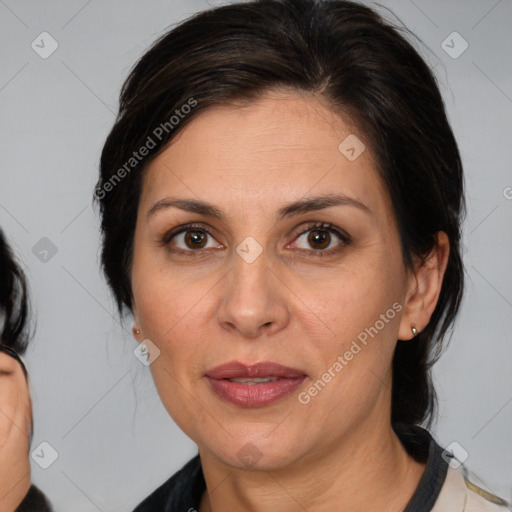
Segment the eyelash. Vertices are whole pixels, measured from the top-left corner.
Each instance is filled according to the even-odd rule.
[[[330,223],[317,222],[310,225],[305,229],[296,235],[296,239],[307,233],[316,229],[322,231],[333,233],[341,240],[341,244],[333,249],[325,250],[320,249],[316,250],[298,249],[299,251],[308,253],[308,256],[315,257],[322,257],[326,255],[330,255],[340,251],[342,247],[351,244],[351,236],[335,227]],[[160,245],[166,246],[171,242],[173,238],[180,234],[192,231],[206,234],[214,238],[212,233],[206,228],[201,225],[191,224],[187,224],[165,234],[160,241]],[[196,257],[201,256],[203,251],[199,249],[195,250],[185,250],[179,249],[171,251],[184,254],[190,257]]]

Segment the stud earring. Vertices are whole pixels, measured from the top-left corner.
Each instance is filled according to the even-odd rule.
[[[135,326],[132,330],[134,334],[139,334],[141,333],[140,329],[136,329]]]
[[[413,337],[416,337],[418,333],[417,329],[415,327],[411,327],[411,330],[413,334]]]

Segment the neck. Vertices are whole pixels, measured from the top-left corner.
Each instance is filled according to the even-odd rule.
[[[199,449],[207,490],[203,496],[199,512],[221,512],[227,510],[235,510],[247,512],[261,512],[271,510],[275,512],[291,512],[301,508],[313,512],[334,509],[352,512],[367,510],[370,504],[372,509],[384,511],[403,510],[413,494],[423,473],[425,465],[417,462],[410,457],[392,429],[389,417],[376,421],[375,417],[368,417],[366,421],[336,440],[333,446],[324,447],[321,453],[315,452],[287,467],[269,471],[235,469],[224,464],[207,451]]]

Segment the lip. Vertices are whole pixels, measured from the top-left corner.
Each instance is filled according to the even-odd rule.
[[[216,367],[206,372],[205,376],[215,393],[221,398],[233,404],[244,407],[261,407],[272,404],[288,395],[300,386],[307,376],[303,371],[271,362],[261,362],[251,365],[246,365],[236,360]],[[240,378],[257,378],[272,377],[278,380],[254,384],[232,382],[227,379]]]
[[[237,361],[233,361],[218,366],[206,372],[206,376],[215,379],[246,378],[271,377],[288,378],[295,378],[305,376],[305,372],[295,368],[289,367],[276,363],[266,361],[256,363],[249,366]]]

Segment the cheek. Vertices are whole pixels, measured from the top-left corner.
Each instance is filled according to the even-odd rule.
[[[207,292],[214,285],[206,283],[201,279],[192,279],[168,270],[161,271],[155,266],[145,267],[142,273],[134,266],[133,294],[139,320],[144,337],[151,340],[160,350],[159,356],[151,365],[151,370],[156,387],[166,408],[171,416],[186,417],[189,413],[197,416],[198,411],[194,409],[185,390],[190,388],[191,383],[202,377],[204,370],[204,357],[210,343],[207,336],[212,333],[212,325],[205,325],[212,313],[206,310],[210,303]]]
[[[187,347],[194,348],[187,340],[197,340],[198,334],[203,331],[201,327],[205,318],[204,303],[201,303],[201,298],[204,294],[204,288],[189,286],[180,287],[174,280],[167,283],[160,279],[153,286],[148,279],[140,289],[135,299],[139,318],[144,335],[159,346],[161,350],[176,350],[175,346],[178,345],[182,350]]]
[[[331,338],[333,347],[339,348],[335,340],[345,344],[376,324],[379,331],[386,335],[391,332],[398,329],[398,313],[402,308],[401,303],[403,292],[401,281],[398,277],[401,262],[375,258],[373,261],[366,260],[350,266],[350,271],[340,272],[336,275],[332,275],[327,286],[315,291],[309,290],[311,301],[314,305],[312,309],[319,312],[318,318],[323,319],[324,331],[326,342]],[[304,297],[309,292],[304,289]]]
[[[199,279],[192,279],[188,271],[177,271],[163,261],[160,251],[148,250],[137,250],[137,244],[135,247],[132,271],[132,290],[135,308],[145,336],[157,344],[164,343],[173,338],[176,332],[183,328],[185,324],[189,324],[191,318],[196,319],[202,315],[201,296],[205,294],[205,284]]]
[[[317,391],[311,391],[323,396],[314,405],[319,411],[325,407],[325,403],[338,404],[343,411],[352,410],[353,414],[363,413],[385,389],[390,378],[390,371],[402,309],[402,291],[401,280],[396,278],[400,274],[401,263],[398,257],[374,259],[373,264],[353,265],[352,270],[331,281],[329,288],[325,290],[317,304],[321,306],[321,316],[329,327],[329,332],[324,328],[324,335],[316,337],[317,343],[315,349],[319,362],[313,382]],[[337,416],[336,409],[327,414]]]
[[[362,304],[355,301],[345,301],[345,311],[341,310],[334,324],[337,336],[330,341],[316,347],[317,370],[311,380],[310,385],[299,398],[301,404],[308,403],[305,407],[309,418],[322,418],[322,423],[337,425],[343,430],[363,420],[373,409],[385,407],[390,399],[391,385],[391,368],[401,307],[398,302],[389,302],[386,297],[368,296]],[[310,426],[314,430],[319,422],[315,422]],[[326,437],[334,435],[331,431]]]
[[[134,265],[133,282],[133,293],[139,319],[144,336],[152,341],[160,350],[159,357],[155,359],[150,368],[157,391],[166,410],[181,429],[188,433],[194,425],[207,424],[207,418],[202,417],[203,411],[191,397],[194,392],[190,385],[202,375],[200,354],[205,350],[200,348],[208,331],[203,327],[205,315],[204,308],[205,302],[200,302],[205,293],[204,285],[199,282],[193,283],[185,282],[173,273],[160,271],[154,267],[145,267],[142,273]]]

